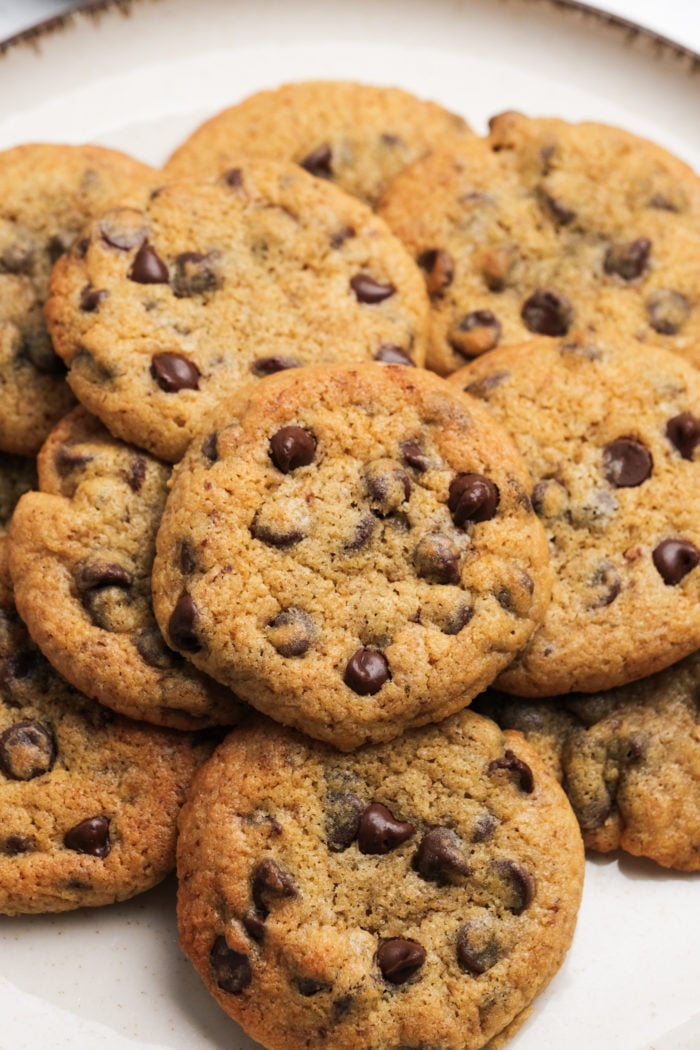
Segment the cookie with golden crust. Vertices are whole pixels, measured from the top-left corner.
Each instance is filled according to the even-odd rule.
[[[66,251],[85,224],[108,205],[109,201],[163,178],[152,169],[123,154],[99,147],[40,144],[19,146],[0,153],[0,447],[8,452],[35,455],[51,428],[75,402],[65,379],[65,367],[52,348],[42,312],[49,290],[49,277],[54,262]]]
[[[344,749],[396,736],[409,726],[435,721],[465,706],[521,649],[545,613],[551,584],[545,537],[527,496],[532,482],[509,438],[484,407],[432,373],[396,365],[365,364],[356,366],[323,366],[280,373],[256,385],[236,404],[223,404],[177,468],[158,535],[153,577],[154,610],[168,643],[266,714]]]
[[[447,140],[471,135],[465,120],[435,103],[420,99],[402,89],[349,82],[314,81],[287,84],[277,89],[259,92],[209,119],[175,150],[164,170],[173,175],[207,175],[226,170],[239,162],[240,155],[249,153],[275,160],[293,161],[317,177],[329,180],[374,207],[391,180],[404,168]]]
[[[509,429],[533,476],[532,503],[547,532],[555,576],[552,600],[541,627],[498,681],[498,688],[524,696],[552,696],[562,693],[608,689],[654,673],[685,657],[700,647],[700,531],[697,502],[700,486],[700,373],[678,355],[612,334],[581,333],[563,340],[544,339],[491,352],[450,377],[455,386],[481,397],[495,418]]]
[[[433,309],[428,365],[445,376],[496,346],[518,343],[537,336],[559,337],[590,324],[616,325],[623,337],[675,351],[700,366],[700,179],[687,165],[658,146],[620,129],[593,123],[570,124],[564,121],[505,113],[493,119],[489,137],[466,139],[416,164],[394,180],[378,210],[424,269]]]
[[[150,576],[155,549],[155,536],[166,497],[171,468],[148,454],[112,437],[88,411],[78,407],[55,427],[39,455],[39,491],[26,494],[18,505],[12,527],[11,560],[17,606],[33,637],[52,665],[78,689],[118,712],[157,724],[188,730],[213,724],[234,725],[241,717],[241,705],[224,687],[200,673],[165,644],[152,612]]]
[[[601,693],[569,695],[536,702],[488,692],[476,701],[476,709],[495,719],[502,728],[520,730],[562,783],[578,819],[586,846],[603,853],[620,848],[634,855],[647,857],[666,867],[684,871],[700,871],[700,651],[660,673],[633,684]]]
[[[4,542],[0,547],[0,672],[3,684],[0,700],[0,915],[55,912],[86,906],[97,906],[132,897],[158,883],[174,866],[177,816],[188,785],[197,768],[211,752],[211,744],[197,737],[134,722],[116,715],[76,691],[53,671],[31,640],[13,605]]]
[[[351,1048],[376,1050],[427,1047],[443,1050],[480,1050],[504,1030],[509,1031],[559,968],[573,936],[583,877],[583,849],[579,830],[566,797],[519,733],[502,733],[495,724],[466,709],[437,725],[413,730],[389,744],[368,746],[348,756],[260,719],[229,736],[198,775],[180,817],[178,851],[178,921],[182,946],[215,999],[252,1037],[273,1050]]]
[[[248,380],[313,362],[393,360],[423,364],[429,309],[421,276],[401,244],[366,206],[297,167],[257,159],[208,182],[168,184],[136,208],[112,210],[87,228],[76,249],[55,267],[46,313],[57,350],[69,366],[68,380],[79,399],[117,435],[171,462],[181,457],[205,412]]]

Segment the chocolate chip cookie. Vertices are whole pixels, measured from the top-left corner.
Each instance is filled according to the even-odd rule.
[[[700,180],[689,167],[659,147],[622,130],[593,123],[571,124],[556,119],[532,119],[510,112],[493,119],[487,139],[469,138],[414,165],[392,183],[379,210],[422,267],[432,302],[433,314],[428,365],[445,375],[495,347],[539,336],[560,337],[590,323],[616,324],[624,337],[671,349],[700,366]]]
[[[158,177],[152,169],[118,152],[93,146],[27,145],[0,152],[0,448],[8,452],[34,455],[52,427],[75,402],[65,379],[65,366],[55,354],[41,311],[49,291],[49,277],[53,264],[68,248],[85,223],[105,208],[113,197],[128,193]]]
[[[153,577],[154,611],[168,643],[268,715],[345,749],[398,735],[406,727],[436,720],[464,707],[520,650],[544,615],[551,584],[544,532],[528,500],[532,482],[508,436],[478,402],[426,370],[370,363],[356,366],[326,366],[283,372],[253,386],[237,405],[222,405],[175,473],[158,537]]]
[[[475,702],[478,710],[493,717],[503,728],[520,730],[564,786],[579,821],[586,846],[604,853],[619,848],[638,856],[649,857],[661,865],[685,871],[700,871],[700,651],[664,671],[628,686],[593,694],[557,697],[550,700],[527,701],[488,692]]]
[[[229,736],[198,776],[180,817],[178,917],[182,946],[218,1003],[254,1038],[273,1050],[304,1048],[479,1050],[520,1016],[559,968],[572,938],[583,878],[583,849],[577,824],[563,793],[524,739],[467,710],[435,726],[414,730],[389,745],[373,745],[348,756],[262,719]]]
[[[157,529],[165,500],[171,468],[154,457],[116,439],[83,408],[76,409],[55,428],[38,457],[40,492],[27,493],[18,505],[12,527],[11,560],[17,606],[35,641],[56,669],[78,689],[118,712],[150,722],[185,729],[214,724],[233,725],[240,719],[241,706],[228,690],[199,672],[168,647],[157,627],[152,610],[150,577]]]
[[[176,820],[186,789],[197,767],[211,752],[211,744],[196,737],[137,723],[118,716],[73,689],[52,670],[32,641],[14,608],[6,561],[6,545],[0,544],[0,823],[0,914],[55,912],[127,899],[157,884],[174,866]]]
[[[298,82],[258,93],[214,116],[198,129],[174,152],[165,169],[174,176],[212,174],[229,169],[247,154],[295,162],[314,175],[332,182],[374,207],[389,183],[401,170],[447,140],[471,135],[465,120],[433,102],[421,100],[403,90],[349,82]]]
[[[366,206],[295,166],[258,160],[233,169],[212,182],[168,184],[137,208],[115,208],[89,226],[75,248],[55,269],[46,313],[57,350],[69,366],[68,381],[81,401],[117,435],[173,462],[182,455],[203,414],[247,380],[318,361],[393,360],[423,363],[429,309],[421,276],[401,244]]]
[[[450,382],[483,399],[495,418],[509,428],[533,475],[532,503],[547,532],[555,577],[552,601],[542,625],[497,684],[507,692],[530,696],[608,689],[661,670],[700,648],[700,373],[677,355],[618,336],[583,332],[560,340],[545,338],[515,347],[497,349],[456,373]]]

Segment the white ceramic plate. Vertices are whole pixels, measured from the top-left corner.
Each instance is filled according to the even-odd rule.
[[[462,112],[480,130],[490,114],[506,108],[616,123],[655,139],[700,169],[700,59],[620,22],[556,0],[255,0],[107,0],[55,28],[15,41],[0,59],[0,149],[25,141],[93,141],[125,149],[156,165],[204,117],[255,90],[291,79],[350,78],[401,86]],[[108,1050],[250,1050],[255,1045],[219,1010],[178,950],[174,916],[174,885],[172,881],[128,904],[58,916],[0,920],[0,1050],[58,1050],[87,1046]],[[518,1050],[699,1050],[700,904],[698,877],[669,873],[644,862],[615,856],[588,860],[583,907],[574,944],[567,961],[510,1047]]]

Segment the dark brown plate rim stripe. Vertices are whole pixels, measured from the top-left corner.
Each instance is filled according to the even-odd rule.
[[[616,14],[604,11],[580,0],[520,0],[533,4],[548,5],[570,12],[577,12],[589,19],[623,32],[629,39],[642,38],[654,44],[661,50],[668,52],[687,63],[691,73],[700,73],[700,53],[650,29]],[[77,15],[99,16],[113,10],[118,10],[124,15],[128,15],[132,7],[144,0],[90,0],[68,11],[40,22],[0,42],[0,57],[17,46],[26,44],[33,45],[58,30],[70,27]]]

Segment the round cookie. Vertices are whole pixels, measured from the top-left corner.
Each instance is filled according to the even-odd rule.
[[[515,344],[539,335],[562,336],[588,324],[616,324],[624,337],[671,349],[700,366],[700,179],[688,166],[659,147],[622,130],[594,123],[571,124],[555,119],[532,119],[508,112],[491,121],[491,133],[486,139],[470,138],[436,153],[400,175],[389,189],[379,210],[424,270],[433,308],[428,365],[444,376],[497,345]]]
[[[700,871],[700,651],[666,670],[634,684],[599,693],[559,697],[533,702],[488,692],[476,702],[477,710],[494,718],[502,728],[520,730],[562,783],[579,821],[586,847],[604,852],[620,848],[634,855],[647,857],[664,866],[684,871]]]
[[[3,687],[0,703],[0,914],[55,912],[86,906],[97,906],[129,898],[155,885],[174,867],[176,819],[188,785],[196,769],[211,752],[211,744],[196,737],[140,724],[115,715],[74,690],[51,669],[31,640],[13,606],[4,544],[0,544],[0,671]]]
[[[507,435],[480,404],[428,371],[370,363],[356,366],[326,366],[282,372],[253,387],[237,404],[222,405],[176,471],[158,535],[153,575],[154,612],[169,643],[266,714],[344,749],[396,736],[407,727],[437,720],[465,706],[520,650],[544,615],[551,583],[545,536],[528,499],[531,481]]]
[[[32,458],[0,452],[0,543],[7,530],[16,504],[22,494],[36,487],[37,481],[36,461]]]
[[[516,1020],[557,971],[572,939],[583,879],[583,849],[577,824],[562,790],[519,734],[502,733],[495,724],[466,709],[438,725],[411,731],[389,745],[372,745],[348,756],[279,726],[257,720],[228,737],[198,775],[180,816],[178,850],[178,921],[182,946],[216,1000],[251,1036],[272,1050],[342,1048],[364,1050],[428,1047],[444,1050],[479,1050]]]
[[[116,711],[153,723],[186,730],[214,724],[233,725],[240,719],[241,706],[227,690],[192,667],[165,644],[152,612],[150,575],[155,551],[155,536],[165,501],[171,468],[147,454],[114,438],[80,406],[55,427],[38,458],[40,492],[27,493],[18,504],[12,526],[10,556],[17,606],[36,643],[58,671],[78,689]]]
[[[289,83],[277,89],[258,92],[213,117],[200,127],[173,153],[164,170],[175,176],[213,174],[230,168],[248,153],[272,159],[296,162],[314,175],[330,181],[374,207],[389,183],[401,170],[447,140],[471,134],[465,120],[433,102],[424,101],[403,90],[349,82],[310,82]]]
[[[79,399],[117,435],[173,462],[181,457],[203,414],[249,379],[316,361],[397,360],[423,364],[429,308],[421,276],[401,244],[366,206],[297,167],[257,159],[208,182],[168,184],[135,209],[115,209],[90,225],[74,251],[55,267],[46,315],[57,350],[69,366],[69,382]]]
[[[46,328],[42,310],[49,291],[49,279],[52,266],[69,247],[86,222],[105,209],[111,199],[155,183],[159,173],[123,154],[95,146],[46,145],[23,145],[0,153],[0,448],[13,453],[35,455],[52,427],[75,402],[65,382],[65,367],[54,351]]]
[[[679,356],[609,334],[580,333],[563,341],[544,338],[520,346],[496,349],[453,375],[452,384],[484,399],[493,416],[509,429],[533,476],[532,503],[547,532],[555,577],[552,599],[541,627],[497,683],[504,691],[533,697],[611,688],[655,673],[700,647],[700,374]]]

